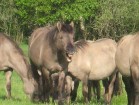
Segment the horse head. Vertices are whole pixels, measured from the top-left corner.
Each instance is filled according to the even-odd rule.
[[[75,51],[74,42],[73,38],[74,40],[74,28],[73,30],[74,26],[73,22],[72,22],[69,24],[65,24],[58,22],[56,27],[57,29],[57,34],[55,35],[56,37],[56,43],[55,41],[58,50],[62,51],[63,53],[64,51],[64,54],[68,62],[70,62],[72,58],[72,56],[74,53]]]

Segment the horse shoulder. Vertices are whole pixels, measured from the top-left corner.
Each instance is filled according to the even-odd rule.
[[[135,63],[139,63],[139,45],[138,47],[139,43],[139,35],[136,35],[133,41],[132,47],[131,51],[132,49],[132,54],[131,58],[132,56],[132,61],[137,62]]]
[[[116,63],[119,70],[123,75],[129,75],[127,76],[131,75],[130,72],[130,65],[132,58],[133,42],[132,44],[133,40],[132,41],[133,37],[132,35],[126,35],[128,36],[124,36],[120,41],[118,44],[117,50],[116,53]]]

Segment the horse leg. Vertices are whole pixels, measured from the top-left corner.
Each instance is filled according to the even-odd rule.
[[[50,91],[52,86],[51,85],[50,77],[49,72],[47,69],[43,68],[42,69],[42,98],[43,100],[41,101],[48,102],[49,102]]]
[[[52,88],[51,92],[52,96],[52,100],[53,102],[57,100],[58,100],[58,92],[57,88],[58,84],[59,73],[55,73],[51,74],[51,76]]]
[[[132,77],[126,77],[122,76],[122,79],[125,85],[125,89],[127,94],[128,104],[129,105],[133,105],[133,99],[134,93],[133,95],[134,90],[133,92],[134,88],[133,82],[131,78]]]
[[[116,73],[115,73],[111,75],[110,78],[109,82],[108,91],[107,103],[109,104],[111,101],[113,94],[114,85],[116,78]]]
[[[35,64],[30,60],[31,67],[31,71],[33,75],[34,80],[35,78],[36,83],[37,83],[35,87],[37,88],[35,89],[37,89],[35,94],[33,94],[33,101],[37,101],[41,100],[40,97],[42,95],[41,92],[40,87],[41,89],[40,84],[41,73],[40,75],[38,72],[37,66],[35,66]]]
[[[67,104],[71,103],[70,102],[71,97],[70,96],[72,89],[73,81],[71,76],[67,75],[65,79],[66,79],[65,83],[66,81],[65,86],[66,100]]]
[[[84,102],[88,103],[88,82],[87,75],[84,79],[83,81],[82,79],[82,91],[84,98]]]
[[[94,92],[97,96],[97,100],[101,99],[100,98],[100,92],[101,94],[100,89],[100,85],[99,81],[93,81],[93,84]]]
[[[105,101],[108,100],[108,90],[109,82],[107,77],[106,79],[104,79],[102,80],[103,86],[105,90],[104,91],[104,95]]]
[[[122,85],[122,80],[120,75],[118,71],[116,74],[116,79],[114,85],[114,93],[113,91],[114,95],[118,95],[122,94],[123,90]]]
[[[30,60],[31,68],[32,73],[35,80],[38,82],[41,74],[38,73],[38,69],[36,65],[31,61],[33,60]]]
[[[74,82],[74,86],[71,93],[71,101],[75,101],[77,96],[77,92],[79,84],[79,80],[75,79]]]
[[[135,63],[132,65],[131,66],[132,78],[134,85],[134,95],[133,100],[134,98],[133,103],[135,105],[139,105],[139,66]]]
[[[11,69],[6,71],[5,72],[6,82],[6,86],[7,98],[11,98],[11,81],[12,71],[14,70]]]
[[[91,99],[91,95],[92,97],[91,91],[93,83],[93,81],[89,80],[88,81],[88,101],[92,100]],[[93,90],[93,94],[96,94],[94,92]],[[94,90],[94,87],[93,88]]]
[[[64,103],[63,104],[64,99],[63,101],[64,95],[63,93],[64,89],[64,85],[65,79],[65,75],[64,71],[61,71],[59,74],[58,87],[58,103],[59,105],[63,105]]]

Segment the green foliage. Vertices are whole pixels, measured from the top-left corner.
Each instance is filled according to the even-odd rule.
[[[23,19],[22,21],[26,22],[26,25],[29,22],[31,22],[38,25],[49,23],[52,23],[59,20],[79,20],[79,16],[80,18],[81,16],[86,19],[90,16],[94,15],[94,9],[96,8],[97,4],[96,0],[62,0],[37,0],[39,1],[31,0],[15,0],[16,5],[18,9],[18,10],[17,14]],[[24,21],[27,19],[28,19],[28,21]]]
[[[23,36],[22,35],[20,30],[20,26],[19,25],[17,19],[15,15],[16,10],[13,0],[1,0],[0,3],[0,31],[5,33],[12,37],[17,41],[21,41]]]
[[[15,0],[16,6],[18,10],[17,13],[18,18],[21,25],[24,29],[24,31],[28,32],[29,31],[33,29],[34,29],[34,27],[42,26],[48,24],[52,24],[58,21],[71,21],[78,22],[80,19],[80,17],[84,17],[82,18],[87,19],[91,16],[94,16],[95,10],[97,6],[97,1],[95,0],[35,0]]]
[[[139,30],[139,8],[138,10],[139,5],[139,1],[137,0],[1,0],[0,5],[0,16],[1,14],[0,21],[0,31],[2,31],[12,36],[15,40],[20,41],[21,41],[24,35],[27,39],[30,34],[31,34],[33,29],[42,26],[49,24],[53,24],[57,22],[58,21],[62,21],[67,22],[74,21],[76,30],[76,39],[82,39],[80,38],[91,39],[98,39],[103,37],[107,37],[112,38],[117,40],[122,37],[122,34],[127,34],[133,32],[135,32]]]
[[[138,28],[139,22],[139,9],[137,9],[139,6],[139,1],[137,0],[101,0],[99,1],[100,5],[100,8],[95,20],[94,28],[98,35],[98,38],[105,37],[113,38],[117,40],[121,37],[122,37],[122,34],[128,34],[135,31],[139,30],[139,26]]]

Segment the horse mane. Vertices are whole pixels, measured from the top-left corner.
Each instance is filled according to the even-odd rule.
[[[29,65],[29,63],[28,63],[26,58],[23,52],[19,46],[18,46],[16,42],[11,39],[10,37],[3,33],[0,33],[0,36],[4,37],[9,41],[10,41],[13,46],[17,49],[23,58],[24,61],[27,67],[28,71],[28,78],[31,78],[31,67]]]
[[[88,46],[88,42],[86,40],[82,39],[80,40],[75,42],[75,46],[76,50],[82,49],[87,46]]]

